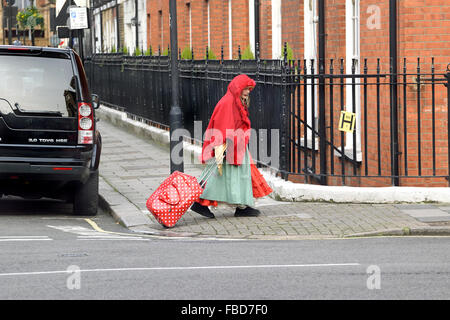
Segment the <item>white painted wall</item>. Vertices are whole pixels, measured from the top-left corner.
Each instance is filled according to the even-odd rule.
[[[135,31],[133,26],[131,26],[131,20],[134,16],[135,12],[134,11],[134,0],[125,0],[121,3],[123,3],[123,10],[124,18],[123,16],[124,30],[124,37],[123,42],[120,46],[128,48],[128,49],[131,54],[134,50],[135,44]]]
[[[304,0],[304,58],[308,60],[312,59],[317,60],[318,55],[317,32],[318,27],[317,26],[318,17],[317,14],[317,0]]]
[[[255,40],[255,12],[254,8],[255,0],[249,0],[249,42],[251,50],[256,57]]]
[[[64,5],[64,4],[66,0],[56,0],[55,5],[56,12],[56,16],[57,16]],[[24,8],[28,6],[30,1],[28,0],[20,0],[19,2],[18,0],[18,5],[19,9]]]
[[[314,72],[317,72],[318,46],[317,40],[318,32],[318,28],[317,24],[318,20],[317,7],[317,0],[304,0],[304,57],[307,61],[307,73],[311,75],[311,66],[314,65]],[[308,106],[307,121],[308,126],[312,126],[313,121],[315,121],[312,116],[313,111],[312,94],[312,90],[314,90],[315,97],[314,104],[314,110],[315,118],[317,118],[317,106],[318,102],[317,97],[317,86],[312,87],[312,80],[307,80],[308,85],[307,96],[307,101],[306,105]],[[312,130],[308,129],[308,139],[307,146],[312,146]],[[318,144],[316,143],[315,147],[317,148]]]
[[[232,38],[232,0],[228,0],[228,22],[229,44],[229,59],[233,59],[233,55]]]
[[[272,59],[280,59],[282,54],[282,27],[281,23],[282,19],[281,14],[281,0],[272,0]]]
[[[139,14],[139,19],[140,23],[139,30],[139,40],[141,48],[146,49],[147,47],[147,18],[146,5],[147,1],[143,0],[139,0],[139,8],[138,6]]]
[[[94,26],[95,32],[93,40],[93,47],[95,51],[95,53],[100,53],[101,51],[101,26],[100,21],[101,23],[100,14],[101,13],[96,13],[98,14],[94,14]]]
[[[210,10],[210,4],[209,0],[207,0],[207,26],[208,44],[208,48],[212,47],[211,46],[211,32]]]
[[[356,59],[357,62],[355,70],[355,74],[360,74],[360,0],[346,0],[346,74],[352,74],[352,60]],[[355,98],[356,120],[356,136],[357,156],[357,160],[361,160],[361,113],[360,84],[360,79],[355,79]],[[346,79],[347,86],[346,87],[346,111],[352,112],[353,107],[352,88],[352,79]],[[346,133],[346,146],[345,148],[349,155],[353,156],[353,133]]]
[[[116,19],[113,14],[112,10],[116,11],[113,7],[112,9],[109,9],[109,11],[108,20],[105,21],[104,26],[105,26],[104,33],[104,37],[103,42],[105,49],[109,52],[111,51],[113,47],[117,49],[117,23]]]
[[[131,26],[131,20],[135,15],[135,0],[123,0],[118,3],[123,3],[124,7],[124,43],[120,45],[127,47],[132,54],[135,50],[136,37],[135,30],[135,26]],[[138,35],[139,39],[139,47],[145,50],[147,46],[147,24],[146,5],[146,1],[142,0],[138,0],[138,20],[140,25],[138,27],[139,31]]]

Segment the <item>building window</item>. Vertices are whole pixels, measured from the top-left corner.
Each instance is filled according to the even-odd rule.
[[[190,2],[186,4],[187,8],[188,16],[188,20],[189,38],[189,46],[192,51],[192,15]]]
[[[306,60],[305,73],[308,74],[317,73],[318,47],[317,39],[318,37],[318,28],[317,24],[318,20],[317,4],[317,0],[304,0],[304,59]],[[306,119],[308,127],[307,132],[308,134],[306,143],[302,137],[301,145],[311,148],[313,147],[312,138],[314,135],[314,145],[315,149],[318,149],[318,139],[316,134],[313,135],[312,127],[317,133],[318,123],[318,111],[317,104],[318,106],[317,80],[310,79],[306,79],[307,89],[306,101],[304,103],[307,110],[307,119]]]
[[[95,37],[94,39],[95,43],[95,53],[99,53],[102,52],[102,35],[101,30],[102,32],[101,19],[101,12],[100,12],[94,15],[94,21],[95,29],[94,27]]]
[[[210,29],[210,4],[208,0],[206,0],[207,18],[207,32],[208,48],[212,47],[211,46],[211,39],[210,34],[211,36]]]
[[[272,59],[280,59],[282,55],[282,30],[281,25],[282,27],[281,16],[281,0],[272,0]]]
[[[256,16],[255,9],[255,0],[249,0],[249,42],[250,48],[252,52],[256,53],[255,44],[255,14]]]
[[[360,74],[360,0],[346,0],[346,73],[349,74],[355,73],[356,74]],[[360,82],[359,78],[355,78],[355,87],[352,86],[352,79],[348,78],[346,80],[346,111],[352,112],[356,113],[356,135],[357,161],[361,161],[361,115]],[[353,157],[353,133],[346,133],[346,145],[345,147],[346,153],[349,157]],[[355,100],[353,103],[353,89],[354,91]]]
[[[232,0],[228,0],[228,18],[229,26],[228,24],[229,38],[229,59],[233,59],[232,51],[233,53],[232,44]]]

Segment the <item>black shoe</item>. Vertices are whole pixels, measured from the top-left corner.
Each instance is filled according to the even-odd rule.
[[[211,212],[207,206],[203,206],[198,203],[199,202],[194,202],[190,209],[199,214],[208,218],[215,218],[214,214]]]
[[[255,217],[259,216],[261,212],[258,210],[248,206],[244,209],[239,209],[241,208],[237,207],[235,213],[235,217]]]

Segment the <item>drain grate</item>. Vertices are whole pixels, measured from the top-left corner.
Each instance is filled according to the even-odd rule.
[[[69,258],[78,257],[83,257],[88,256],[88,253],[61,253],[63,254],[59,254],[58,256],[63,257],[71,257]]]

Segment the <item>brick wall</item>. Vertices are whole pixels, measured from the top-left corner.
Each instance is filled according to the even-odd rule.
[[[398,60],[399,73],[405,70],[409,73],[418,72],[418,57],[420,57],[420,72],[431,73],[431,58],[434,57],[435,67],[436,72],[444,72],[447,64],[450,60],[450,52],[447,45],[449,39],[450,21],[450,4],[445,0],[419,1],[398,1]],[[417,86],[412,84],[415,80],[413,75],[409,75],[405,78],[400,76],[399,82],[406,80],[408,84],[399,86],[398,101],[399,129],[400,175],[406,174],[414,176],[419,174],[419,146],[420,148],[420,170],[422,175],[433,175],[432,138],[432,85],[421,86],[420,102],[418,98]],[[389,72],[389,0],[378,1],[376,8],[368,1],[361,1],[361,58],[367,58],[372,67],[371,72],[375,72],[376,59],[381,58],[381,72]],[[445,175],[448,167],[447,152],[447,111],[445,86],[436,84],[435,91],[435,168],[436,175]],[[389,116],[389,92],[386,87],[380,96],[381,110],[381,118],[382,146],[389,146]],[[441,178],[423,179],[405,178],[400,181],[400,185],[448,186],[448,182]],[[376,116],[375,110],[372,106],[368,113],[368,120],[371,124]],[[383,152],[383,161],[390,162],[390,156],[389,152]],[[375,27],[375,16],[379,13],[379,26]],[[371,98],[368,103],[374,106],[375,99]],[[374,132],[368,139],[373,144]],[[406,135],[408,144],[403,143]]]
[[[247,0],[232,0],[232,14],[233,46],[233,57],[237,58],[238,54],[238,46],[240,46],[242,53],[249,44],[249,4]]]
[[[398,0],[398,40],[399,72],[403,71],[403,58],[406,58],[406,70],[410,73],[417,72],[417,58],[421,56],[420,67],[422,72],[431,72],[431,58],[434,57],[435,72],[445,72],[446,66],[450,61],[450,50],[448,44],[450,37],[450,3],[446,0]],[[421,87],[420,111],[417,88],[412,75],[406,77],[408,83],[399,87],[398,113],[399,117],[399,147],[400,175],[406,174],[405,162],[410,176],[419,174],[418,151],[421,148],[421,174],[433,174],[432,143],[432,86]],[[379,175],[378,163],[381,163],[381,175],[391,176],[390,162],[390,109],[389,78],[382,78],[379,95],[374,84],[376,79],[368,80],[366,118],[361,115],[361,125],[366,121],[368,130],[366,136],[361,136],[363,156],[367,152],[368,175]],[[369,75],[377,72],[377,62],[380,58],[380,73],[389,73],[389,0],[372,1],[360,0],[360,66],[363,73],[366,58]],[[178,0],[178,38],[181,51],[189,42],[189,19],[187,3],[192,9],[192,42],[195,58],[202,59],[205,55],[205,48],[208,42],[207,15],[207,4],[205,0]],[[346,58],[346,39],[345,0],[326,0],[326,72],[330,72],[330,59],[334,59],[334,73],[339,73],[340,60]],[[294,59],[304,60],[303,44],[304,12],[302,0],[282,0],[282,41],[289,43],[294,52]],[[435,160],[436,174],[447,174],[447,99],[444,85],[437,85],[434,90],[435,96]],[[211,49],[219,59],[222,45],[225,59],[229,59],[228,0],[209,0],[210,10]],[[166,0],[147,0],[147,10],[151,18],[148,39],[154,50],[160,45],[167,47],[170,39],[168,14],[169,6]],[[249,5],[247,0],[232,0],[232,56],[236,59],[239,45],[243,51],[249,42]],[[260,0],[260,50],[262,59],[272,59],[271,0]],[[333,95],[333,119],[330,118],[330,105],[327,101],[327,128],[333,122],[336,129],[339,118],[340,106],[340,94],[336,86]],[[391,178],[369,178],[365,179],[349,179],[348,184],[374,186],[391,185]],[[421,180],[420,185],[449,185],[443,178],[426,181]],[[418,185],[419,181],[413,178],[401,179],[401,185]],[[163,43],[159,24],[159,11],[162,12],[164,27]],[[365,160],[358,166],[358,173],[365,174]],[[334,141],[340,141],[340,132],[334,129]],[[361,85],[361,112],[364,112],[363,89]],[[330,178],[331,184],[341,184],[340,178]],[[346,173],[353,169],[351,164],[345,163]],[[339,166],[335,164],[335,174],[341,174]],[[332,156],[330,151],[327,157],[329,167]],[[421,119],[419,137],[418,122],[419,114]],[[327,87],[327,100],[331,89]],[[381,137],[379,144],[377,138],[379,133]],[[408,138],[407,146],[403,141]]]
[[[285,0],[281,2],[282,8],[282,43],[287,42],[293,51],[294,59],[303,59],[303,35],[304,25],[303,0]]]
[[[434,56],[434,66],[436,72],[444,72],[450,60],[450,50],[448,45],[450,38],[450,3],[445,0],[436,0],[424,1],[411,0],[399,2],[399,57],[406,57],[407,72],[416,71],[418,66],[418,57],[422,57],[419,66],[422,72],[431,73],[431,61]],[[435,85],[435,148],[436,156],[435,160],[436,174],[446,174],[448,169],[447,140],[447,103],[446,88],[442,85]],[[433,174],[432,165],[433,161],[432,154],[432,89],[429,84],[421,88],[420,114],[421,118],[421,141],[420,145],[422,153],[421,162],[421,168],[422,174]],[[419,146],[418,123],[418,111],[417,86],[409,85],[406,91],[406,126],[408,138],[408,174],[417,174],[419,167],[417,154]],[[448,182],[442,179],[430,179],[425,183],[429,186],[448,186]],[[408,179],[404,185],[418,184],[414,179]],[[399,67],[403,67],[403,61],[399,61]],[[413,82],[413,78],[409,76],[408,81]],[[400,138],[404,137],[404,133],[402,129]],[[403,130],[405,124],[402,120],[402,128]]]
[[[272,59],[272,16],[271,12],[272,12],[271,0],[260,0],[260,55],[261,59]]]
[[[416,80],[409,74],[404,85],[404,77],[399,77],[398,107],[399,127],[399,159],[400,175],[408,174],[413,177],[400,179],[400,186],[449,186],[448,182],[443,178],[413,178],[418,175],[446,175],[448,170],[447,137],[447,99],[446,88],[441,84],[434,86],[434,115],[435,155],[433,172],[433,148],[432,144],[433,128],[432,113],[433,115],[432,88],[430,84],[422,85],[419,100],[417,86],[412,83]],[[418,72],[418,57],[420,57],[420,72],[431,73],[431,58],[434,57],[435,72],[444,73],[450,60],[450,51],[447,45],[450,35],[450,4],[444,0],[428,1],[398,1],[398,58],[399,72],[403,72],[404,62],[408,73]],[[361,135],[363,160],[357,167],[357,174],[364,176],[366,172],[366,162],[363,155],[367,154],[367,174],[391,176],[391,141],[389,77],[379,79],[381,83],[378,94],[374,78],[368,80],[366,111],[363,99],[364,89],[361,85],[361,127],[367,122],[367,136]],[[366,58],[369,75],[377,72],[377,62],[380,58],[380,73],[389,73],[389,0],[379,1],[374,8],[373,2],[362,0],[360,6],[360,41],[361,73],[364,73],[364,64]],[[345,0],[326,0],[326,72],[330,71],[330,59],[334,59],[334,73],[339,73],[340,58],[346,59],[345,16]],[[285,0],[283,4],[283,41],[288,41],[294,49],[294,57],[302,59],[303,36],[302,31],[303,23],[293,11],[299,11],[303,17],[302,2],[299,9],[297,3]],[[366,186],[388,186],[392,184],[391,178],[346,178],[345,185]],[[340,132],[336,129],[341,108],[339,87],[334,87],[333,98],[333,121],[335,146],[340,147]],[[334,172],[337,176],[342,173],[340,160],[327,150],[328,172],[331,173],[331,160],[334,156]],[[330,87],[326,87],[326,127],[331,127],[330,108]],[[345,160],[344,165],[346,174],[353,174],[353,165]],[[328,183],[332,185],[340,185],[343,180],[339,177],[331,177]],[[302,113],[304,101],[301,97],[300,113]],[[319,168],[318,153],[316,153],[316,168]],[[304,178],[292,177],[293,181],[300,181]],[[308,151],[309,165],[311,165],[311,152]],[[266,31],[266,44],[271,33]],[[363,119],[365,110],[368,118]],[[344,91],[344,102],[347,93]],[[379,143],[376,137],[380,134]],[[407,136],[406,145],[403,139]],[[419,148],[421,153],[419,162]]]
[[[150,33],[148,29],[147,31],[148,47],[152,47],[153,52],[157,54],[160,47],[161,52],[167,49],[170,43],[170,37],[169,14],[169,1],[163,0],[147,0],[147,18],[150,14]],[[177,1],[177,9],[181,6],[181,2],[185,1]],[[160,27],[162,22],[162,28]]]
[[[177,0],[178,44],[179,49],[182,50],[189,45],[190,38],[189,29],[189,4],[191,12],[192,46],[194,50],[194,57],[200,59],[205,58],[206,48],[208,44],[208,21],[207,0]],[[229,23],[228,16],[228,1],[224,0],[209,0],[210,10],[210,35],[211,49],[219,60],[222,46],[224,47],[224,59],[229,59],[229,40],[228,27]],[[164,49],[170,44],[169,15],[169,2],[158,0],[147,0],[147,12],[150,16],[150,22],[147,22],[150,27],[147,38],[149,44],[155,50],[160,44]],[[232,42],[233,56],[237,58],[238,46],[243,51],[249,42],[249,32],[248,1],[236,0],[232,0]],[[163,42],[161,39],[160,13],[161,11],[164,25]]]
[[[221,48],[223,45],[224,55],[224,59],[229,59],[228,52],[229,45],[228,36],[228,1],[222,0],[210,0],[210,13],[211,49],[214,53],[218,59],[220,59],[221,53]]]

